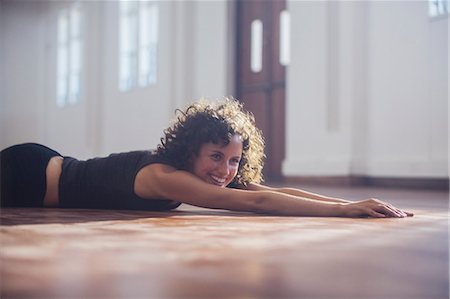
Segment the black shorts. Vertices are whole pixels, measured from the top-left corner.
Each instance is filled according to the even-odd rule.
[[[59,153],[45,146],[34,143],[26,143],[24,144],[15,145],[5,149],[0,152],[0,163],[1,169],[0,176],[1,186],[0,184],[1,193],[0,202],[1,207],[42,207],[46,190],[46,170],[49,160],[55,156],[61,156]]]

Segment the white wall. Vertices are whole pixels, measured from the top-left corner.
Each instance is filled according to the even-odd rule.
[[[287,70],[287,155],[282,169],[286,175],[343,175],[448,177],[448,18],[429,20],[426,1],[398,2],[359,1],[353,2],[288,1],[292,24],[291,63]],[[81,2],[86,14],[84,99],[78,104],[60,109],[55,104],[55,19],[59,10],[70,2],[42,1],[3,1],[0,5],[0,148],[21,142],[34,141],[50,145],[65,154],[85,158],[117,151],[155,147],[174,110],[201,96],[214,98],[233,94],[234,46],[232,29],[235,21],[232,12],[233,3],[225,1],[163,1],[160,6],[161,20],[157,85],[124,93],[118,91],[117,70],[117,2],[101,1]]]
[[[227,90],[227,81],[226,74],[219,74],[233,65],[233,61],[228,61],[228,51],[235,51],[230,46],[229,37],[227,31],[227,6],[226,2],[205,1],[195,3],[196,9],[195,15],[192,18],[194,22],[194,31],[197,35],[189,42],[195,45],[193,58],[196,65],[195,82],[193,92],[193,97],[196,98],[204,97],[209,98],[216,98],[233,93],[233,90]],[[223,24],[220,26],[210,26],[213,24]]]
[[[44,64],[44,48],[41,41],[44,34],[44,25],[42,21],[42,12],[41,5],[31,2],[27,4],[28,8],[23,10],[24,2],[8,3],[2,2],[0,22],[1,26],[1,83],[1,139],[2,145],[12,144],[26,140],[31,141],[37,141],[42,140],[44,133],[44,110],[43,95],[44,77],[42,71]]]
[[[6,124],[5,119],[6,114],[5,113],[5,105],[4,101],[5,97],[4,92],[4,72],[0,71],[0,144],[3,144],[3,140],[5,133],[5,128]],[[3,38],[4,34],[3,29],[4,31],[4,19],[2,11],[3,11],[2,4],[1,0],[0,2],[0,70],[2,70],[5,68],[4,63],[4,53],[3,55],[4,49],[3,51],[4,45],[4,40]]]
[[[5,64],[1,72],[5,79],[2,91],[2,114],[0,147],[4,147],[21,142],[33,141],[46,144],[66,154],[83,158],[134,149],[155,148],[162,134],[162,130],[167,126],[175,108],[182,106],[201,96],[217,98],[232,92],[227,89],[228,68],[227,59],[228,49],[226,45],[228,37],[226,24],[227,6],[225,1],[206,2],[178,1],[160,1],[160,11],[158,77],[157,85],[133,90],[123,93],[118,90],[118,1],[103,1],[81,2],[81,7],[85,14],[84,49],[85,56],[82,98],[80,103],[62,108],[58,108],[55,101],[56,20],[59,11],[71,2],[35,1],[2,1],[1,20],[1,57]]]
[[[447,176],[446,158],[448,133],[447,128],[447,92],[445,76],[447,64],[446,34],[441,27],[447,29],[446,22],[430,22],[424,2],[413,2],[407,3],[409,9],[405,9],[405,3],[397,2],[387,3],[372,3],[369,18],[372,20],[369,33],[372,45],[369,66],[368,87],[369,91],[368,98],[370,105],[369,133],[371,137],[368,148],[370,159],[368,169],[371,174],[380,175],[393,172],[402,176],[431,176],[435,174],[439,176]]]
[[[448,42],[448,18],[429,20],[427,1],[310,2],[290,1],[289,6],[292,16],[292,53],[296,53],[288,70],[287,111],[287,158],[282,167],[286,175],[363,175],[389,177],[448,177],[447,161],[448,157]]]

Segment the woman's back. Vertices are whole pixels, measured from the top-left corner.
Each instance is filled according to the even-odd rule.
[[[85,161],[81,161],[70,157],[65,157],[63,163],[59,186],[59,206],[65,208],[94,208],[117,209],[160,210],[166,210],[175,208],[180,204],[169,200],[145,199],[138,197],[134,191],[134,183],[136,175],[142,168],[148,165],[156,163],[161,163],[162,159],[148,151],[134,151],[130,152],[112,154],[107,157],[90,159]]]

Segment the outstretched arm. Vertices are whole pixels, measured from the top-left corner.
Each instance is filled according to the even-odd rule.
[[[353,202],[351,201],[339,198],[326,196],[295,188],[289,188],[285,187],[279,188],[275,188],[259,184],[251,183],[245,188],[248,190],[260,191],[261,190],[268,190],[291,195],[302,198],[306,198],[317,201],[336,203],[341,203],[343,204],[346,216],[350,217],[366,215],[368,216],[381,217],[390,216],[376,211],[381,207],[385,207],[397,217],[413,216],[413,213],[401,210],[389,204],[373,198]]]
[[[347,203],[321,201],[270,190],[242,190],[227,188],[222,188],[205,182],[188,172],[177,170],[169,166],[161,164],[153,164],[143,168],[138,174],[135,181],[135,191],[137,195],[144,198],[165,199],[173,200],[197,206],[215,209],[222,209],[278,215],[305,216],[334,216],[353,217],[362,216],[385,217],[401,217],[405,216],[382,202],[374,200],[365,202]]]
[[[351,201],[339,198],[331,197],[326,196],[309,192],[301,189],[284,187],[280,188],[275,188],[263,185],[262,184],[250,183],[246,189],[255,191],[266,190],[278,192],[295,196],[302,197],[315,200],[327,202],[342,203],[350,203]]]

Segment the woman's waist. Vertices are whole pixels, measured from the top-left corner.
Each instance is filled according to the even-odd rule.
[[[59,202],[59,181],[62,171],[63,157],[60,156],[56,156],[51,158],[47,166],[46,171],[46,183],[47,181],[46,191],[44,199],[44,207],[54,207],[58,206]]]

